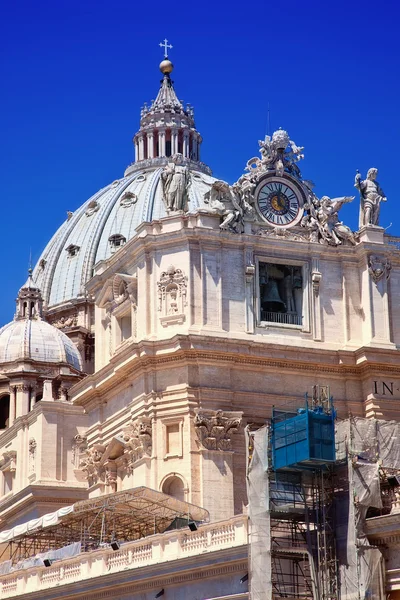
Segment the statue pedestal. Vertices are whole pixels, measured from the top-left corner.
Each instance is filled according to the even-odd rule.
[[[384,228],[378,226],[370,225],[368,226],[364,226],[360,228],[359,233],[359,242],[365,242],[383,244],[384,242]]]

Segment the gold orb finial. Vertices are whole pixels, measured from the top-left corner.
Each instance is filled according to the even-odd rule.
[[[164,59],[160,64],[159,66],[160,70],[163,74],[168,74],[172,72],[174,67],[171,61],[167,59]]]

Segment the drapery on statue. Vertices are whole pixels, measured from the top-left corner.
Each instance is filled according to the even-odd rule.
[[[319,201],[315,196],[310,196],[309,202],[303,206],[308,211],[302,219],[301,226],[307,228],[310,234],[310,241],[331,245],[340,245],[344,241],[348,241],[353,245],[357,244],[351,229],[339,220],[338,213],[343,205],[352,201],[354,196],[348,197],[346,196],[332,199],[327,196],[323,196]]]
[[[361,174],[357,171],[355,179],[355,186],[360,192],[361,197],[360,208],[359,227],[372,225],[379,226],[380,202],[386,202],[387,200],[383,191],[376,179],[378,171],[376,168],[370,168],[367,173],[367,177],[365,180],[361,180]]]
[[[243,233],[244,229],[244,219],[245,215],[252,214],[253,210],[247,200],[248,190],[247,186],[242,186],[237,182],[231,186],[223,181],[218,180],[213,182],[211,188],[204,196],[204,201],[208,205],[212,212],[218,213],[224,217],[219,229],[233,231],[237,233]]]
[[[187,213],[188,209],[188,190],[191,183],[189,169],[181,163],[182,155],[177,154],[172,157],[161,173],[161,178],[163,199],[167,209],[167,212],[177,211],[181,210]]]

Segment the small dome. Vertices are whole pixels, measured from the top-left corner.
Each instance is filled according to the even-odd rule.
[[[65,363],[77,370],[82,370],[82,363],[79,351],[68,337],[62,332],[43,320],[29,319],[20,319],[11,322],[0,329],[0,364],[20,360],[30,360],[38,362],[59,363]]]

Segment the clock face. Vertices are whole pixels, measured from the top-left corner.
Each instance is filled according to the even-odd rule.
[[[273,226],[284,227],[292,226],[299,222],[302,216],[302,201],[301,194],[293,184],[284,178],[279,177],[270,178],[261,184],[256,191],[257,207],[262,217]]]

